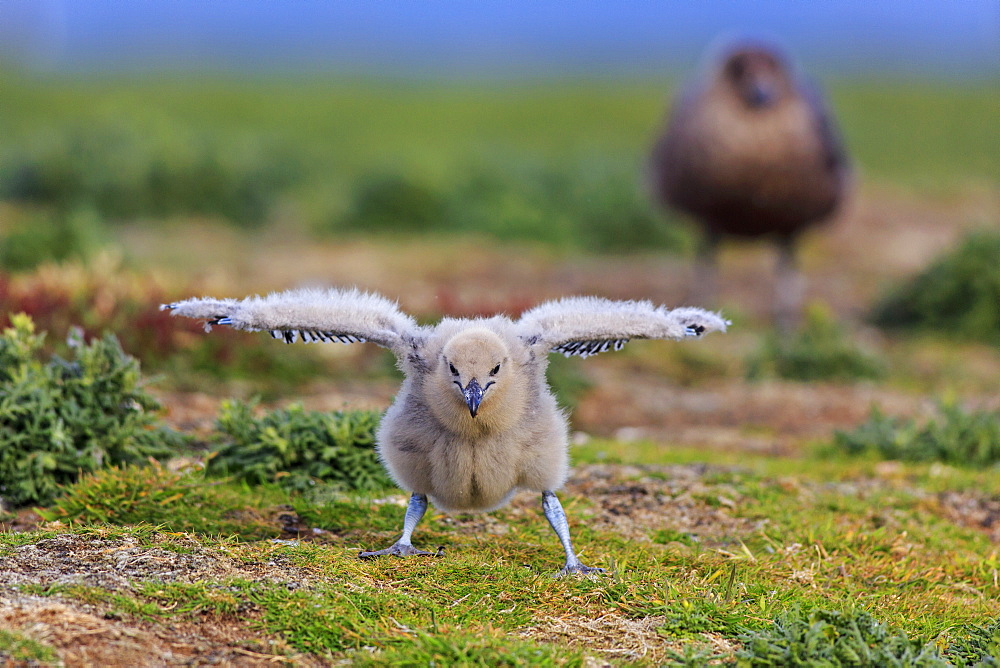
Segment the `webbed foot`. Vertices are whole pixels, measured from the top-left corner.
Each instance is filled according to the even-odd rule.
[[[578,574],[586,576],[602,574],[607,573],[606,569],[598,567],[590,567],[578,562],[578,563],[572,565],[568,564],[553,577],[557,578],[572,574]]]
[[[408,543],[397,542],[388,548],[376,551],[362,551],[357,556],[362,559],[368,559],[383,556],[390,555],[402,557],[413,556],[435,556],[435,553],[417,549]],[[438,555],[440,557],[440,549]]]

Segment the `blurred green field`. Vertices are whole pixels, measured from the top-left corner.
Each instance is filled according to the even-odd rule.
[[[386,165],[417,170],[433,180],[453,176],[456,168],[489,152],[518,151],[549,160],[577,159],[591,151],[640,159],[677,85],[672,81],[561,81],[528,83],[441,83],[413,81],[355,81],[312,79],[259,79],[236,81],[221,78],[81,79],[27,79],[8,74],[0,77],[1,116],[8,146],[38,131],[89,120],[113,119],[124,124],[158,112],[186,126],[236,137],[260,134],[278,137],[310,161],[310,171],[354,176],[363,170]],[[859,80],[834,82],[826,88],[852,153],[871,175],[880,179],[910,182],[923,176],[959,181],[976,178],[995,180],[1000,152],[1000,131],[995,122],[1000,90],[993,82],[911,82]]]
[[[226,180],[251,203],[204,205],[243,224],[293,211],[296,218],[311,228],[331,228],[343,223],[371,177],[388,176],[407,181],[447,204],[456,190],[483,189],[483,183],[516,192],[541,188],[534,199],[553,195],[595,201],[613,189],[608,209],[631,210],[638,218],[651,215],[640,190],[640,172],[650,141],[659,127],[676,83],[664,81],[561,81],[525,83],[457,83],[320,79],[128,78],[25,78],[9,73],[0,76],[0,186],[9,188],[27,162],[52,171],[47,198],[76,205],[96,198],[102,170],[114,171],[123,180],[144,179],[143,189],[167,191],[149,196],[148,211],[137,205],[107,207],[109,216],[153,216],[185,211],[182,201],[206,190],[205,181]],[[861,180],[943,193],[996,183],[1000,167],[1000,129],[995,121],[1000,89],[986,83],[863,81],[835,81],[828,91]],[[83,169],[58,162],[87,159],[88,170],[74,187],[66,174]],[[551,237],[558,244],[572,237],[569,233]],[[568,181],[545,190],[545,181]],[[510,224],[515,238],[526,234]]]

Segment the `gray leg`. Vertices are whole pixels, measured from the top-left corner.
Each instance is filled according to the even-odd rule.
[[[805,281],[797,266],[795,251],[796,238],[789,238],[778,241],[778,255],[775,286],[774,309],[774,318],[779,331],[786,334],[793,332],[798,326],[801,315],[805,289]]]
[[[421,555],[432,555],[433,553],[414,548],[411,543],[411,536],[414,529],[425,513],[427,506],[427,499],[426,495],[413,493],[411,496],[404,520],[402,535],[391,547],[382,550],[362,552],[358,554],[359,558],[371,558],[386,555],[404,556]]]
[[[550,491],[543,491],[542,496],[542,504],[544,513],[563,546],[566,556],[566,563],[562,570],[558,573],[557,577],[571,573],[580,573],[585,574],[606,572],[604,568],[588,567],[581,563],[574,552],[570,538],[568,524],[565,513],[556,495]]]
[[[706,230],[699,242],[692,280],[692,285],[689,291],[688,299],[689,303],[706,307],[714,307],[718,297],[718,272],[717,259],[720,236],[711,230]]]

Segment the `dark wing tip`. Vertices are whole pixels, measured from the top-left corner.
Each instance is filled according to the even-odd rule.
[[[616,351],[621,350],[624,345],[630,340],[626,338],[619,338],[615,339],[573,340],[554,346],[550,351],[561,353],[566,357],[577,356],[584,358],[614,349]]]
[[[336,342],[347,344],[352,343],[363,343],[369,340],[357,334],[340,333],[335,331],[303,329],[274,329],[267,330],[271,337],[289,344],[294,343],[300,339],[305,343],[314,343],[321,342],[325,343]],[[229,318],[222,318],[212,324],[233,324]]]

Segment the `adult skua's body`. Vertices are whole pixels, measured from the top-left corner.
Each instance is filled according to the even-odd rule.
[[[661,205],[691,215],[704,229],[695,294],[702,299],[712,299],[715,291],[715,257],[720,240],[726,236],[747,238],[772,237],[780,247],[774,309],[778,323],[788,327],[798,318],[804,286],[795,266],[795,246],[801,232],[832,215],[844,198],[848,180],[848,163],[828,111],[816,89],[803,78],[779,49],[763,43],[747,41],[734,44],[712,59],[702,75],[689,84],[676,102],[664,130],[654,145],[649,165],[649,180],[653,195]]]

